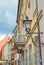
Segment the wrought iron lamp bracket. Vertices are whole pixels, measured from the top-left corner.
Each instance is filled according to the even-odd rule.
[[[32,34],[38,34],[38,32],[34,32],[34,33],[30,31],[31,32],[27,31],[28,34],[30,34],[30,36],[34,45],[37,47],[38,47],[40,46],[36,45],[32,37]],[[43,32],[39,32],[39,34],[43,34]],[[43,42],[42,45],[41,47],[43,47]]]

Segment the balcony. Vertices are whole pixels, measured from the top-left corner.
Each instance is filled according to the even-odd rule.
[[[26,36],[24,35],[17,35],[14,40],[15,43],[19,44],[24,43],[21,45],[24,45],[26,41]]]

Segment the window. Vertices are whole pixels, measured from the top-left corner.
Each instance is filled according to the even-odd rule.
[[[39,52],[39,48],[37,47],[35,47],[35,63],[36,65],[40,65],[40,59]]]
[[[33,40],[35,43],[34,47],[35,55],[35,63],[36,65],[40,65],[40,61],[39,63],[40,59],[39,52],[39,47],[36,47],[39,46],[39,41],[38,36],[35,36],[33,39]],[[36,45],[37,46],[35,46],[35,45]]]
[[[28,64],[27,57],[27,49],[25,49],[24,52],[24,65],[28,65],[27,62]]]
[[[29,65],[33,65],[32,58],[32,45],[30,43],[29,48]]]

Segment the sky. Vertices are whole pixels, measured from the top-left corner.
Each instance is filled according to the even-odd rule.
[[[12,35],[13,33],[12,32],[16,25],[17,13],[18,0],[0,0],[0,39],[1,41],[4,37],[4,36],[8,35]]]
[[[7,35],[13,35],[13,33],[12,32],[16,25],[17,14],[17,10],[18,6],[17,8],[18,4],[18,0],[0,0],[0,41]],[[38,0],[40,3],[39,2],[39,6],[40,10],[42,7],[44,11],[44,0],[41,0],[42,1],[40,2],[41,1],[39,0]],[[43,3],[43,4],[42,5],[42,3]]]

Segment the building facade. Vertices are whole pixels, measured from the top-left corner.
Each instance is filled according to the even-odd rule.
[[[11,37],[9,37],[7,41],[2,50],[2,60],[6,62],[2,64],[6,65],[4,64],[10,65],[11,63]]]
[[[6,59],[8,61],[8,44],[6,44],[3,49],[2,52],[2,58],[6,63]],[[5,65],[5,63],[3,63],[4,65]],[[8,65],[8,63],[7,64]]]
[[[44,57],[44,52],[43,52],[43,49],[44,49],[44,41],[43,40],[44,40],[44,30],[43,29],[44,27],[43,23],[44,23],[43,20],[44,20],[44,9],[43,9],[43,4],[42,3],[44,2],[43,2],[39,0],[39,1],[35,0],[32,1],[32,0],[20,0],[18,1],[18,12],[17,12],[17,27],[14,29],[15,31],[14,32],[16,34],[17,38],[16,37],[14,42],[16,42],[17,47],[20,45],[21,45],[20,47],[21,48],[23,44],[24,44],[24,49],[23,49],[24,52],[23,52],[23,59],[24,59],[24,62],[23,63],[24,63],[24,65],[27,65],[28,64],[28,65],[40,65],[41,59],[40,59],[40,49],[39,46],[41,42],[41,56],[42,56],[42,63],[44,65],[44,58],[43,57]],[[33,22],[31,23],[31,30],[29,31],[30,33],[35,33],[35,34],[30,34],[30,35],[27,33],[27,31],[25,30],[24,20],[27,20],[27,17],[28,17],[28,20],[31,20]],[[20,36],[24,35],[25,39],[22,37],[21,39]],[[43,35],[41,34],[39,35],[39,32],[43,32]],[[39,28],[37,23],[39,22]],[[43,26],[41,27],[41,25]],[[22,43],[24,41],[24,43]],[[42,6],[41,5],[42,4]],[[36,34],[36,33],[38,33]],[[41,4],[40,4],[41,3]],[[41,7],[40,6],[41,6]],[[42,11],[43,11],[43,12]],[[28,21],[27,21],[28,22]],[[39,30],[40,29],[40,30]],[[22,40],[23,39],[23,40]]]
[[[15,44],[12,40],[11,46],[11,65],[14,65],[15,63],[14,59],[15,51],[15,47],[14,46]],[[13,41],[14,40],[14,36],[13,35],[12,39]]]

